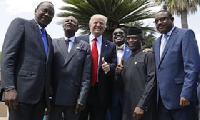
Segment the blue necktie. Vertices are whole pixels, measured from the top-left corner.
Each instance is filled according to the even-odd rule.
[[[44,45],[45,49],[45,53],[47,56],[48,50],[47,40],[46,36],[45,29],[43,28],[41,30],[42,34],[42,38]]]
[[[71,49],[69,43],[70,45],[71,40],[70,39],[66,39],[68,40],[65,40],[67,48],[67,52],[69,53]]]

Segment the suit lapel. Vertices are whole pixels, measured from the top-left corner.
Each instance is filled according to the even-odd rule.
[[[72,57],[73,57],[75,53],[78,48],[80,49],[81,47],[81,45],[79,41],[75,38],[75,40],[70,51],[67,56],[65,60],[65,64],[67,64]]]
[[[64,37],[62,38],[59,40],[58,39],[58,44],[60,48],[61,52],[65,59],[67,58],[67,48],[66,43]]]
[[[107,49],[108,45],[107,43],[105,39],[104,41],[102,37],[102,41],[101,52],[100,56],[98,69],[100,69],[102,64],[102,59],[103,57],[106,58],[106,51],[108,48]]]
[[[30,32],[33,32],[34,36],[35,37],[37,38],[36,41],[37,39],[40,46],[40,48],[42,52],[44,55],[45,56],[46,56],[45,51],[44,45],[42,39],[41,33],[39,28],[35,20],[31,20],[30,22],[32,23],[32,26],[34,30]]]
[[[161,41],[161,37],[160,37],[155,41],[155,45],[154,43],[155,46],[154,47],[155,51],[154,49],[155,55],[155,59],[156,57],[155,61],[156,59],[156,65],[160,64],[160,47]]]
[[[124,55],[123,56],[123,60],[126,60],[131,54],[131,50],[127,47],[129,46],[125,45]]]
[[[171,34],[166,45],[161,58],[160,61],[159,67],[165,57],[169,49],[173,42],[174,41],[175,41],[177,34],[176,36],[177,32],[177,30],[175,27]]]

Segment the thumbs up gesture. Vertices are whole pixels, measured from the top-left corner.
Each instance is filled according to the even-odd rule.
[[[121,63],[117,65],[116,69],[115,67],[115,71],[117,74],[121,74],[122,70],[123,70],[124,66],[123,67],[124,61],[122,57],[121,62]]]
[[[102,58],[102,68],[104,72],[105,70],[105,74],[110,71],[110,67],[106,61],[105,60],[103,56]]]

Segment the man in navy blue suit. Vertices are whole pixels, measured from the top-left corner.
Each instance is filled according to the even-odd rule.
[[[85,36],[81,36],[80,39],[87,41],[90,45],[92,53],[92,66],[91,85],[86,105],[85,110],[81,112],[80,119],[78,120],[88,120],[88,114],[89,116],[89,120],[105,120],[106,111],[108,106],[110,103],[111,91],[111,87],[114,76],[116,65],[117,64],[116,49],[115,44],[107,40],[102,36],[106,28],[107,19],[108,18],[104,16],[99,14],[94,14],[91,18],[89,22],[90,31],[91,33],[90,34]]]
[[[174,18],[170,12],[162,10],[155,14],[155,24],[157,29],[162,35],[154,42],[153,47],[155,54],[156,65],[157,81],[157,89],[158,111],[158,120],[192,120],[196,119],[195,111],[195,107],[197,104],[197,97],[196,93],[197,83],[197,78],[199,70],[199,60],[200,62],[199,54],[194,32],[189,29],[180,29],[174,26],[173,21],[174,23]]]
[[[128,58],[129,58],[132,53],[129,47],[125,43],[125,32],[120,28],[116,28],[113,33],[113,42],[115,43],[117,52],[117,67],[115,69],[115,79],[112,86],[112,87],[111,105],[108,111],[107,118],[105,119],[110,120],[122,120],[122,110],[124,95],[124,86],[122,78],[121,73],[123,69],[123,62]]]

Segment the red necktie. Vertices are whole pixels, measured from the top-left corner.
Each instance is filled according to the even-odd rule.
[[[97,81],[97,75],[98,61],[98,56],[97,43],[96,45],[97,38],[94,38],[93,42],[92,40],[92,79],[91,83],[93,87]]]

